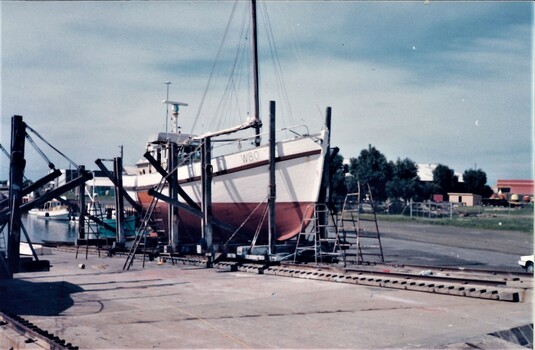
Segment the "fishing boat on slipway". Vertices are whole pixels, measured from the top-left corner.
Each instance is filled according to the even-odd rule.
[[[178,197],[180,202],[186,203],[189,196],[189,203],[200,207],[203,199],[201,156],[201,145],[208,139],[212,140],[211,177],[211,213],[214,219],[237,229],[232,232],[215,226],[213,233],[214,241],[245,243],[253,241],[266,242],[268,234],[268,221],[266,217],[269,193],[269,144],[259,142],[262,137],[258,98],[258,63],[256,51],[256,2],[252,1],[253,25],[253,50],[255,89],[255,116],[242,124],[227,129],[201,135],[181,133],[178,117],[179,107],[187,104],[168,100],[162,101],[173,108],[173,127],[171,131],[158,133],[149,139],[146,150],[148,155],[169,172],[172,167],[171,152],[175,152],[176,182],[186,195]],[[275,238],[279,241],[287,240],[299,234],[304,217],[311,217],[314,213],[306,208],[318,201],[324,170],[325,156],[329,149],[327,127],[315,134],[310,134],[305,126],[284,129],[287,138],[279,141],[278,134],[275,149],[276,202],[275,207]],[[169,186],[152,162],[144,158],[137,162],[137,184],[135,189],[138,199],[144,208],[154,206],[153,217],[159,216],[164,222],[163,227],[169,227],[168,216],[162,214],[167,212],[168,204],[163,201],[155,202],[153,196],[149,193],[151,189],[163,194],[168,194]],[[179,209],[175,212],[180,244],[197,243],[202,239],[201,219],[188,211]],[[247,129],[255,130],[255,134],[229,140],[229,136]],[[218,143],[217,139],[227,138]]]

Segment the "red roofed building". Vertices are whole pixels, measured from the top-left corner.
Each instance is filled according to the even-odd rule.
[[[509,194],[515,194],[520,195],[533,196],[534,192],[534,180],[497,180],[496,189],[498,193]]]

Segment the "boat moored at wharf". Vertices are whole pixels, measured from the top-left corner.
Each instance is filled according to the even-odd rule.
[[[40,218],[52,220],[70,220],[74,218],[74,216],[71,212],[70,208],[57,200],[52,200],[46,202],[42,208],[35,208],[28,211],[28,214]]]

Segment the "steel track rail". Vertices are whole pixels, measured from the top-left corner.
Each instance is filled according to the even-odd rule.
[[[22,317],[8,313],[0,312],[0,331],[4,326],[27,338],[24,342],[27,344],[34,343],[40,348],[54,350],[62,350],[66,349],[71,350],[79,350],[78,346],[74,346],[71,344],[49,332],[40,328]]]

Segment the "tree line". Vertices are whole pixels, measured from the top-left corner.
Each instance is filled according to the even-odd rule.
[[[330,187],[333,198],[345,197],[347,193],[357,192],[357,184],[369,184],[371,189],[374,200],[385,200],[422,201],[430,199],[436,194],[446,195],[452,192],[478,194],[485,198],[490,197],[494,191],[487,185],[487,175],[482,169],[466,169],[463,174],[463,182],[459,182],[458,177],[454,174],[454,170],[443,164],[438,164],[433,171],[433,182],[419,180],[417,163],[408,158],[402,159],[398,157],[396,161],[388,161],[384,155],[370,144],[367,149],[363,149],[357,158],[350,158],[349,164],[344,164],[342,155],[336,154],[330,164]],[[367,193],[367,188],[361,190]]]

